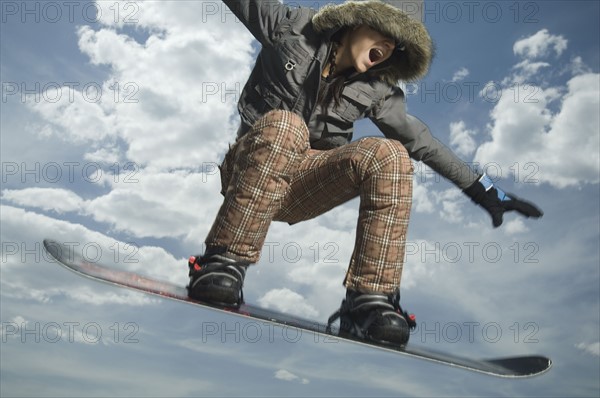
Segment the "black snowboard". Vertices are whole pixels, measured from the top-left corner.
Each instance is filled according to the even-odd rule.
[[[247,304],[243,304],[237,309],[219,307],[188,298],[186,287],[172,284],[168,282],[156,280],[131,272],[113,269],[104,265],[87,261],[70,247],[50,239],[46,239],[43,244],[47,252],[61,264],[72,271],[95,280],[175,300],[234,315],[266,322],[318,334],[399,354],[495,376],[514,378],[536,376],[549,370],[552,364],[549,358],[541,356],[524,356],[505,358],[497,358],[481,360],[472,359],[413,346],[409,343],[405,348],[399,348],[376,344],[366,341],[349,339],[345,337],[337,336],[337,331],[327,332],[326,325],[313,321]]]

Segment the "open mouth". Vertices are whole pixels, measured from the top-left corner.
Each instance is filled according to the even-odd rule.
[[[372,63],[376,63],[384,58],[384,54],[382,50],[377,48],[374,48],[369,51],[369,58]]]

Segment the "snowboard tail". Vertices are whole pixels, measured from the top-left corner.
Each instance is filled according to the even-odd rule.
[[[409,344],[405,348],[383,345],[368,341],[338,336],[337,331],[328,329],[326,325],[287,314],[244,303],[238,308],[226,308],[192,299],[188,297],[186,288],[169,282],[157,280],[135,273],[116,269],[97,263],[89,262],[80,255],[74,252],[72,248],[51,239],[44,239],[45,250],[62,265],[75,273],[94,280],[206,308],[213,310],[247,318],[255,319],[273,324],[310,332],[407,356],[495,376],[513,378],[529,377],[545,373],[553,365],[549,358],[542,356],[523,356],[504,358],[498,358],[479,360],[433,350]]]

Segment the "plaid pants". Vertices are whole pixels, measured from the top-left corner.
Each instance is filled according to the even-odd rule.
[[[276,110],[268,113],[231,147],[221,166],[222,192],[225,198],[206,240],[207,249],[225,247],[227,252],[252,263],[258,262],[270,222],[275,221],[295,223],[316,217],[349,200],[360,195],[360,202],[355,245],[350,264],[344,283],[347,288],[364,292],[392,293],[399,287],[405,251],[405,240],[412,200],[412,181],[413,167],[406,150],[398,141],[381,138],[365,138],[328,151],[310,150],[308,130],[303,120],[296,114],[286,111]]]

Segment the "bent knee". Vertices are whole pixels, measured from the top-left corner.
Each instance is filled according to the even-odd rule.
[[[393,170],[402,174],[413,174],[413,165],[409,155],[406,149],[402,143],[396,140],[376,137],[369,137],[361,139],[361,146],[364,146],[371,155],[364,159],[368,161],[366,165],[370,169],[374,168],[387,171]]]
[[[307,126],[303,119],[296,113],[289,111],[276,109],[270,111],[261,117],[253,126],[250,133],[263,135],[273,138],[283,135],[289,136],[293,136],[296,140],[309,142],[309,134]]]
[[[285,110],[279,109],[273,109],[262,116],[257,122],[257,123],[262,120],[268,120],[274,122],[280,122],[294,124],[294,125],[298,124],[303,123],[303,119],[297,114],[293,112]]]
[[[307,125],[300,116],[292,112],[284,110],[272,110],[261,117],[253,126],[246,136],[245,139],[251,142],[261,142],[268,145],[273,145],[285,150],[291,150],[295,152],[303,152],[309,148],[309,134]]]

